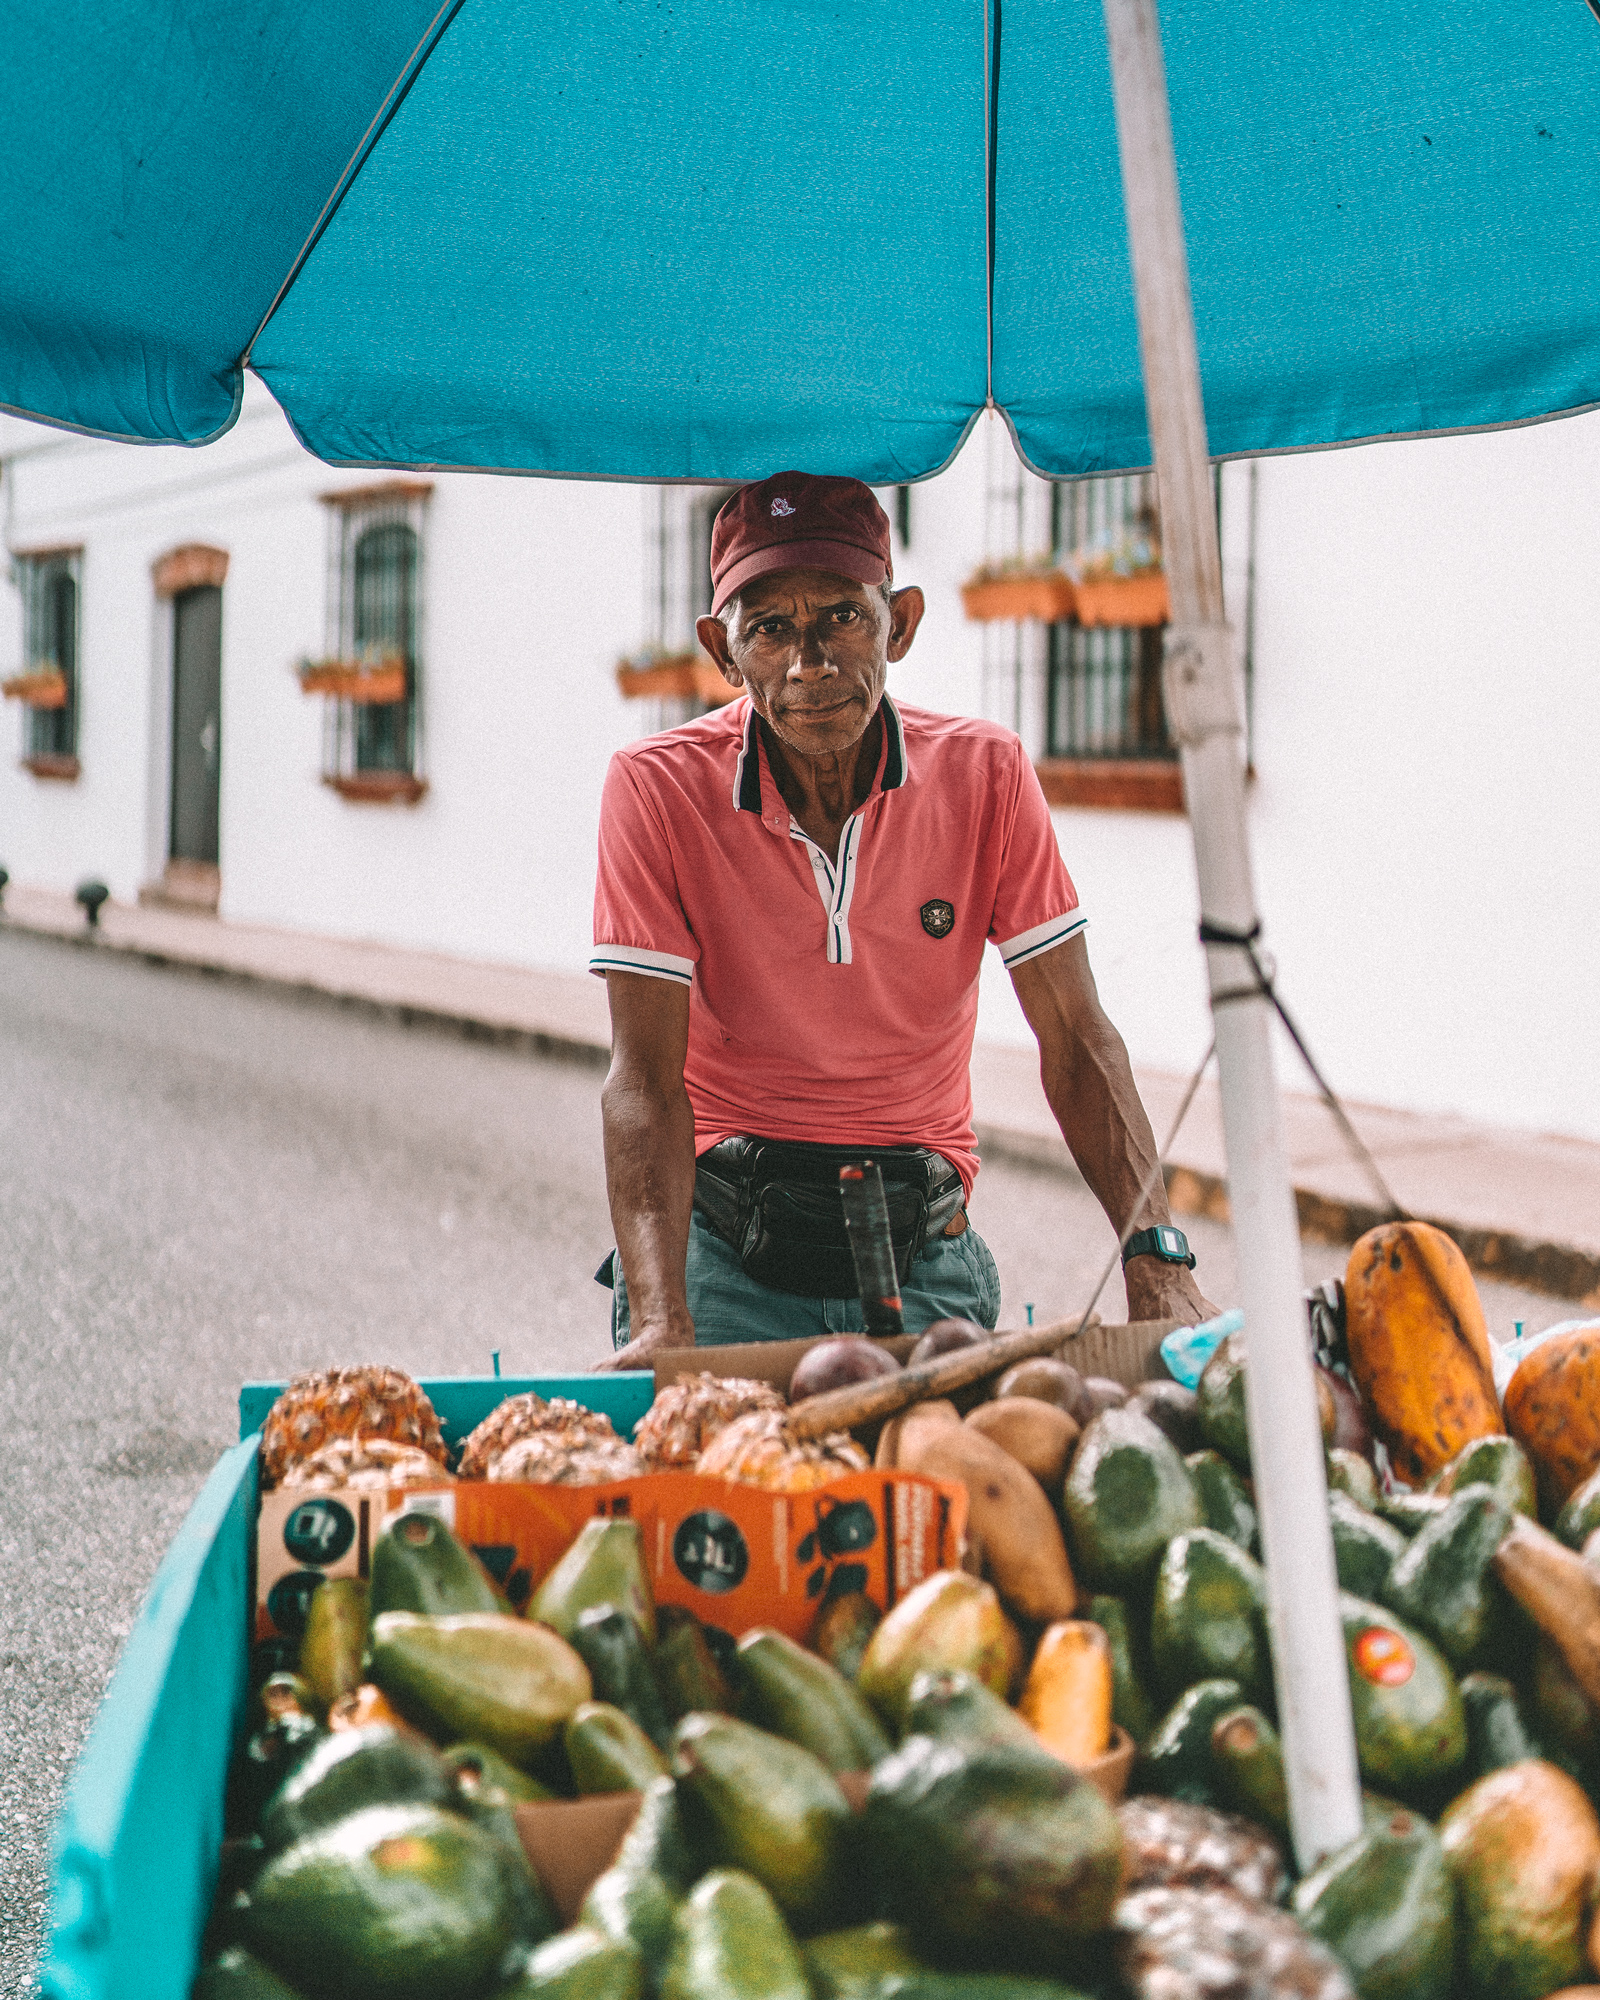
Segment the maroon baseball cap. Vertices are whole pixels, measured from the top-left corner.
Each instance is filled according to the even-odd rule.
[[[837,573],[873,588],[892,578],[891,531],[888,517],[869,487],[854,478],[809,475],[791,470],[743,487],[720,509],[713,527],[710,556],[714,614],[751,580],[782,569],[815,568]]]

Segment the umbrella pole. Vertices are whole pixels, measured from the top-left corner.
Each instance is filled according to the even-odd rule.
[[[1360,1802],[1349,1690],[1327,1506],[1324,1462],[1305,1316],[1300,1245],[1269,1037],[1269,1007],[1243,949],[1212,944],[1206,949],[1218,1053],[1231,1208],[1249,1346],[1248,1415],[1294,1847],[1302,1869],[1358,1835]],[[1242,681],[1224,618],[1220,554],[1168,102],[1155,0],[1104,0],[1149,421],[1160,500],[1163,556],[1171,607],[1164,680],[1168,718],[1180,744],[1202,911],[1213,926],[1248,934],[1257,922],[1245,809]]]

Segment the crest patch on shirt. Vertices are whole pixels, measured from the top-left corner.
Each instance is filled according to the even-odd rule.
[[[928,935],[936,939],[942,939],[949,935],[954,925],[955,915],[953,905],[945,899],[932,899],[922,905],[919,913],[922,926]]]

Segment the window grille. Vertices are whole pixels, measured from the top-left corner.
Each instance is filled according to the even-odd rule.
[[[339,787],[361,781],[420,779],[422,764],[423,613],[426,503],[430,488],[420,483],[400,482],[328,496],[327,651],[331,660],[368,670],[390,665],[403,670],[405,693],[401,701],[375,702],[330,697],[324,704],[323,775]]]
[[[76,758],[80,686],[79,659],[82,551],[74,549],[19,556],[15,559],[15,579],[22,598],[25,672],[31,674],[60,672],[66,684],[66,701],[61,707],[27,707],[24,711],[24,758],[50,760]]]
[[[737,488],[725,485],[708,489],[674,484],[645,490],[644,646],[633,664],[698,656],[697,620],[711,612],[710,543],[715,516]],[[709,704],[694,695],[648,696],[632,705],[642,735],[668,729],[707,712]]]
[[[1067,621],[1048,627],[1046,755],[1053,758],[1176,760],[1178,751],[1167,730],[1162,689],[1163,627],[1083,627]],[[1052,548],[1068,571],[1100,565],[1124,573],[1159,562],[1160,540],[1154,476],[1146,472],[1054,483],[1051,490]]]

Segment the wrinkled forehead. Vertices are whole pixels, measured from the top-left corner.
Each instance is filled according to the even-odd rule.
[[[777,570],[751,580],[736,595],[728,608],[737,607],[744,621],[775,610],[790,612],[814,611],[839,602],[870,606],[877,593],[856,579],[835,572],[812,568]]]

